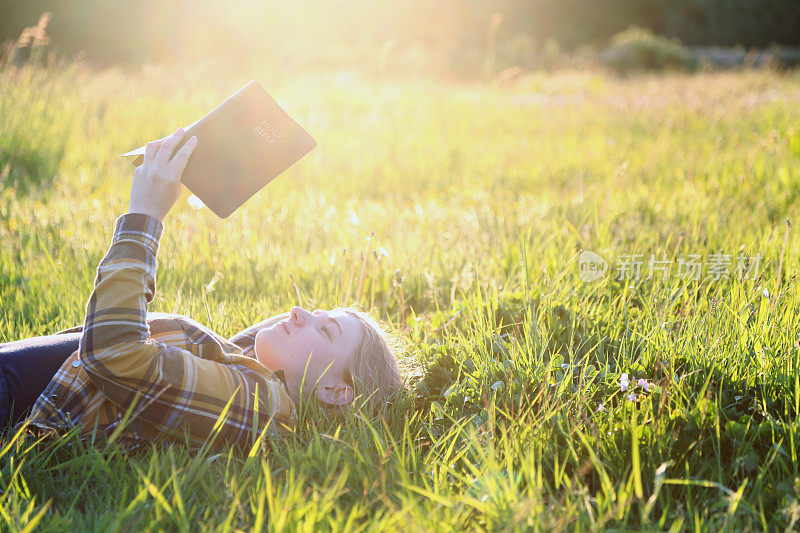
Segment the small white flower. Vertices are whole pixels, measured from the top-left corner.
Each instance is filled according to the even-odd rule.
[[[632,402],[635,402],[637,399],[637,397],[635,393],[632,392],[628,394],[627,399]]]
[[[378,252],[379,255],[384,257],[388,256],[388,253],[384,246],[380,246]]]
[[[361,223],[360,222],[359,218],[355,212],[351,209],[349,212],[349,217],[350,221],[353,225],[357,226]]]
[[[769,298],[770,296],[768,289],[766,287],[763,289],[762,296],[765,298]]]
[[[622,373],[619,382],[620,389],[622,392],[626,391],[629,385],[628,377],[628,373]]]
[[[204,204],[198,197],[193,194],[187,198],[187,203],[194,209],[198,210],[203,208]]]
[[[650,392],[650,386],[649,382],[645,379],[643,378],[638,380],[637,384],[638,386],[643,388],[645,391]]]
[[[601,412],[605,411],[605,408],[603,403],[598,403],[597,412]]]

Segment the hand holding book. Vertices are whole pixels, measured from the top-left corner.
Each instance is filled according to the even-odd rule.
[[[221,218],[226,218],[257,192],[316,146],[316,141],[275,102],[258,82],[251,81],[209,113],[183,130],[182,137],[175,147],[183,146],[185,140],[193,136],[197,136],[197,145],[188,161],[182,177],[183,184]],[[131,164],[138,165],[144,160],[146,146],[141,147],[122,156],[136,156]]]
[[[190,156],[197,144],[197,138],[193,136],[181,146],[178,142],[183,139],[184,130],[180,128],[170,136],[165,139],[151,142],[146,145],[143,164],[137,167],[135,171],[132,185],[129,208],[129,213],[141,213],[156,217],[162,221],[177,199],[181,188],[181,178]]]

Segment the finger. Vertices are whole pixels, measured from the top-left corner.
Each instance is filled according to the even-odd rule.
[[[166,138],[158,151],[154,162],[158,166],[165,166],[170,160],[176,147],[177,147],[182,138],[184,133],[182,128],[178,128],[174,133]]]
[[[197,137],[193,136],[182,146],[174,156],[170,162],[169,165],[173,175],[180,179],[187,164],[189,158],[193,152],[197,144]]]
[[[145,148],[144,163],[150,164],[154,159],[162,142],[162,140],[148,142]]]

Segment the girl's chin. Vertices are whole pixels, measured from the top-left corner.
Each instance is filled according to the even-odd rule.
[[[256,356],[257,360],[263,365],[274,372],[276,370],[274,362],[267,354],[266,358],[263,353],[257,351]]]
[[[254,344],[255,352],[257,360],[269,368],[274,366],[270,364],[273,358],[272,355],[273,351],[271,345],[269,331],[265,330],[261,330],[256,335]]]

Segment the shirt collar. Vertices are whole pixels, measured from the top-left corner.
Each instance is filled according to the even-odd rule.
[[[282,370],[275,370],[277,371],[273,371],[273,373],[280,381],[283,385],[287,392],[288,394],[288,387],[285,380],[284,371]]]

